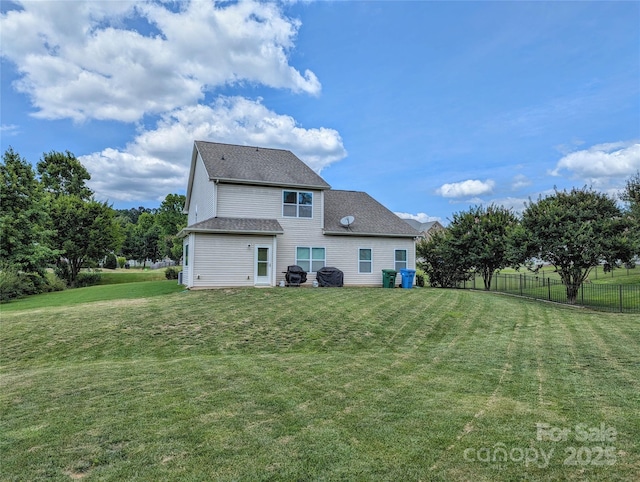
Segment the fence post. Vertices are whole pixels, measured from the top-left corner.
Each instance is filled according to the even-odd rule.
[[[523,278],[521,273],[519,277],[520,287],[520,296],[524,295],[523,294]]]
[[[619,291],[620,309],[621,314],[623,311],[623,286],[621,285],[619,285]]]
[[[547,284],[548,288],[548,300],[551,301],[551,284],[550,279],[546,280],[549,282]]]

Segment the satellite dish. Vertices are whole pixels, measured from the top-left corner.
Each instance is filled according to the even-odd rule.
[[[340,224],[343,226],[348,228],[355,220],[354,216],[349,215],[344,217],[340,220]]]

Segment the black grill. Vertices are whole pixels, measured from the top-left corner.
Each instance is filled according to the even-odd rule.
[[[307,272],[303,270],[300,266],[296,265],[288,266],[285,276],[286,281],[288,286],[299,286],[307,281]]]

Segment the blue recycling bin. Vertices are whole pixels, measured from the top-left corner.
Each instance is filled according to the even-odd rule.
[[[402,288],[409,289],[413,287],[415,272],[416,274],[416,270],[406,269],[401,269],[400,272],[402,279],[402,283],[401,281]]]

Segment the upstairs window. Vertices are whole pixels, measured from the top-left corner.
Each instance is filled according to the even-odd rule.
[[[283,191],[283,216],[286,217],[312,218],[313,206],[313,192],[293,191]]]

